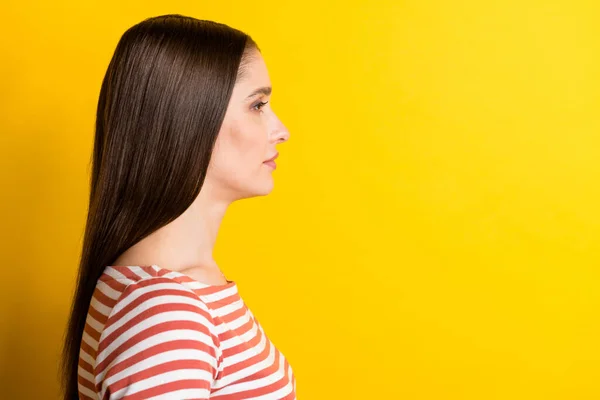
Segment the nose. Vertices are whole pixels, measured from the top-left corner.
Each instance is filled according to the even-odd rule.
[[[286,126],[285,126],[279,119],[273,135],[273,139],[276,143],[285,142],[289,140],[290,134]]]

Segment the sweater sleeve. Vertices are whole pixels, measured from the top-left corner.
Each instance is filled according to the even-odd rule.
[[[118,299],[111,312],[100,337],[94,371],[99,398],[103,400],[123,399],[132,400],[154,398],[184,399],[209,399],[211,384],[217,375],[221,355],[212,317],[207,306],[193,291],[174,280],[162,277],[151,277],[129,284]]]

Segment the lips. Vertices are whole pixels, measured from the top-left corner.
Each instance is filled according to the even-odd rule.
[[[264,162],[268,162],[273,161],[279,156],[279,153],[276,153],[273,157],[269,159],[264,161]]]

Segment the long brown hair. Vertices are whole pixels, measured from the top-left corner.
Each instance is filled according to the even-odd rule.
[[[117,45],[102,82],[97,109],[88,213],[76,286],[64,339],[60,369],[60,378],[65,400],[78,399],[78,368],[79,352],[89,306],[98,280],[106,266],[111,265],[126,250],[153,232],[177,218],[190,206],[199,193],[205,177],[216,138],[222,124],[235,83],[243,76],[251,50],[261,51],[249,35],[221,23],[173,14],[147,18],[125,31]]]

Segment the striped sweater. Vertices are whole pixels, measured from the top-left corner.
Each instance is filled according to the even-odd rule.
[[[283,355],[268,338],[257,320],[241,298],[236,283],[231,281],[223,285],[210,285],[201,283],[182,273],[152,265],[148,266],[107,266],[97,283],[89,309],[80,349],[78,375],[79,396],[81,400],[145,399],[216,399],[225,400],[248,399],[296,399],[296,383],[291,367]]]

